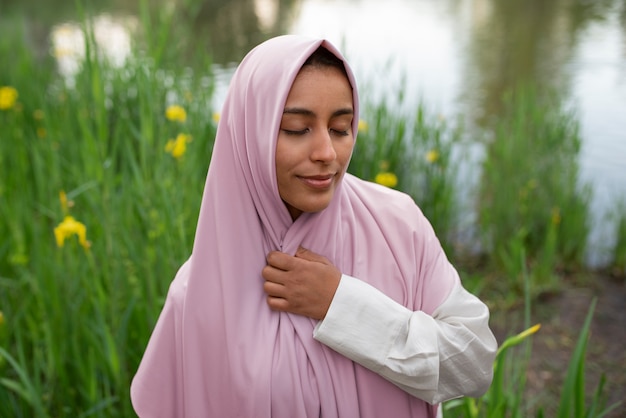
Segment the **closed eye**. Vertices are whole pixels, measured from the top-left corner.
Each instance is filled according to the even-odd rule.
[[[331,129],[330,131],[335,134],[339,135],[340,136],[348,136],[349,134],[349,130],[343,130]]]
[[[294,130],[282,129],[283,132],[288,135],[299,136],[304,135],[310,131],[308,130],[310,129],[306,128],[302,130]]]

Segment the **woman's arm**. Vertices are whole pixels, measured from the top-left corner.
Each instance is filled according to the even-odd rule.
[[[326,316],[317,326],[314,333],[314,338],[354,361],[375,372],[414,396],[433,404],[461,396],[480,396],[487,390],[491,382],[497,343],[488,325],[489,315],[488,308],[477,298],[465,290],[458,281],[446,300],[430,315],[420,311],[411,311],[368,284],[351,276],[343,275]]]

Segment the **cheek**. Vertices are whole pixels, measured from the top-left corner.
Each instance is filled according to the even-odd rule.
[[[276,178],[278,185],[279,189],[279,193],[280,191],[281,186],[285,187],[284,186],[289,176],[288,174],[289,172],[289,168],[284,160],[277,160],[276,163]]]
[[[288,170],[289,163],[288,165],[289,160],[287,151],[287,147],[284,146],[283,141],[279,140],[276,147],[275,157],[275,161],[276,177],[280,179],[284,172]]]
[[[298,164],[298,157],[290,143],[282,143],[283,146],[279,143],[276,150],[275,164],[276,176],[276,180],[278,184],[279,193],[283,192],[290,187],[294,171]]]
[[[347,165],[351,156],[354,146],[354,139],[349,140],[341,143],[336,147],[337,159],[340,163],[343,166]]]

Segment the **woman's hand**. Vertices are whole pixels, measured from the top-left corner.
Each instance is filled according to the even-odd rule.
[[[325,317],[341,278],[341,273],[327,258],[308,250],[300,247],[294,256],[276,251],[270,252],[267,256],[267,264],[262,271],[262,275],[265,279],[264,290],[268,295],[267,302],[270,308],[277,311],[283,311],[305,316],[320,320]]]

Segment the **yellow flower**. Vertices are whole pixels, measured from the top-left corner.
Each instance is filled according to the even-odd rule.
[[[392,188],[396,186],[398,182],[397,176],[393,173],[389,172],[381,172],[377,174],[375,178],[375,182],[384,186]]]
[[[46,137],[47,133],[46,129],[41,127],[38,127],[36,130],[37,136],[40,138],[44,138]]]
[[[213,121],[217,123],[220,121],[221,115],[219,112],[214,112],[212,116]]]
[[[33,116],[35,120],[43,120],[44,118],[44,114],[43,110],[39,109],[37,109],[33,112]]]
[[[436,162],[439,158],[439,152],[435,150],[429,150],[426,155],[426,159],[428,163],[432,163]]]
[[[177,105],[171,105],[166,109],[166,113],[165,114],[167,119],[171,121],[185,122],[187,116],[186,113],[185,109],[181,106]]]
[[[15,88],[8,86],[0,86],[0,110],[7,110],[12,108],[15,104],[18,96],[18,92]]]
[[[369,128],[368,123],[364,120],[360,119],[358,125],[358,130],[363,132],[367,132]]]
[[[86,239],[86,226],[80,222],[76,221],[72,216],[67,215],[64,219],[54,230],[56,241],[58,247],[63,247],[65,240],[73,235],[77,236],[80,244],[83,248],[87,249],[90,247],[90,243]]]
[[[170,139],[167,143],[165,147],[165,151],[171,154],[174,158],[179,159],[182,157],[186,150],[186,144],[191,141],[191,136],[186,134],[181,133],[174,139]]]

